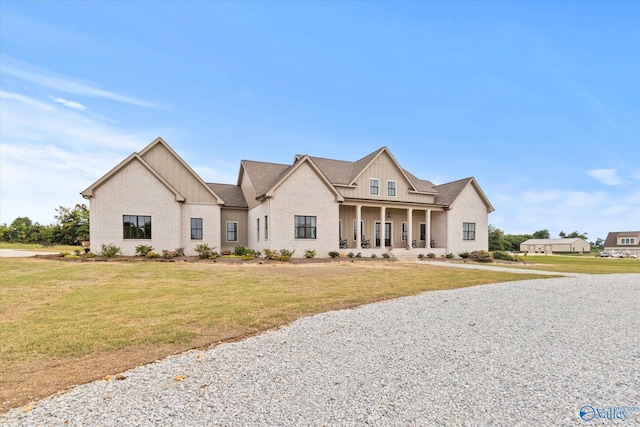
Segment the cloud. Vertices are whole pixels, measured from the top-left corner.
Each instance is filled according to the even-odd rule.
[[[85,110],[88,108],[87,107],[79,103],[74,101],[70,101],[63,98],[56,97],[50,96],[49,99],[51,99],[55,102],[70,108],[78,110]]]
[[[623,181],[617,174],[616,169],[594,169],[590,170],[586,170],[586,174],[606,185],[612,186],[616,186],[621,185]]]
[[[161,108],[159,105],[143,100],[98,88],[92,85],[77,81],[68,77],[56,75],[48,71],[36,70],[32,66],[25,64],[21,64],[18,66],[12,64],[15,62],[3,57],[2,73],[11,76],[45,87],[59,91],[82,96],[107,99],[147,108],[157,109]]]

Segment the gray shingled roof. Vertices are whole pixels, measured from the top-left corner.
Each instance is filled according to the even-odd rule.
[[[263,195],[269,191],[281,176],[292,166],[288,165],[254,161],[242,160],[241,163],[247,172],[256,193],[256,197]]]
[[[226,207],[230,207],[247,208],[248,206],[240,186],[229,184],[207,183],[207,184],[224,202]]]
[[[609,232],[605,240],[604,247],[620,247],[623,245],[618,245],[617,240],[618,237],[637,237],[637,244],[631,245],[624,245],[625,247],[634,248],[640,246],[640,231],[626,231],[624,232]]]
[[[403,169],[404,172],[413,183],[417,191],[421,192],[432,193],[436,193],[435,185],[431,182],[427,180],[422,180],[418,178],[414,175],[409,172],[405,169]]]
[[[435,198],[435,203],[440,204],[447,205],[451,205],[456,198],[468,183],[474,178],[469,177],[463,179],[440,185],[435,186],[434,189],[439,193]]]

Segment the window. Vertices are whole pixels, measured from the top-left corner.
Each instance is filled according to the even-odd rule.
[[[402,222],[402,236],[401,240],[405,242],[407,241],[408,233],[408,223],[406,222]]]
[[[301,216],[295,215],[295,239],[316,239],[316,216]]]
[[[227,234],[227,238],[226,240],[230,242],[234,242],[238,240],[238,223],[234,221],[228,221],[226,224]]]
[[[353,240],[356,241],[357,241],[357,232],[358,234],[357,226],[357,222],[355,219],[353,222]],[[362,236],[364,236],[363,231],[364,231],[363,226],[363,221],[361,221],[360,228],[361,237]]]
[[[426,239],[426,223],[420,223],[419,226],[419,240],[421,241],[425,241]]]
[[[191,239],[194,240],[202,240],[203,238],[203,223],[202,218],[191,218]]]
[[[257,218],[257,241],[260,241],[260,218]]]
[[[151,216],[123,215],[123,239],[151,239]]]
[[[371,178],[370,181],[370,194],[373,195],[378,195],[379,193],[379,180],[377,179]]]
[[[463,240],[475,240],[475,223],[470,223],[464,222],[463,225]]]
[[[265,215],[264,220],[264,239],[267,240],[268,240],[268,216]]]
[[[633,238],[621,238],[621,244],[624,245],[634,245],[635,243],[635,239]]]
[[[396,181],[387,181],[388,189],[388,196],[393,197],[397,196],[396,195]]]

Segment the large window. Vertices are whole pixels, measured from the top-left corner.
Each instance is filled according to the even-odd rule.
[[[123,217],[123,239],[151,239],[151,216],[125,215]]]
[[[388,196],[393,197],[397,196],[396,195],[396,181],[390,181],[392,180],[388,181],[387,180],[388,192]]]
[[[202,240],[203,238],[203,223],[202,218],[191,218],[191,239],[194,240]]]
[[[463,240],[475,240],[475,223],[470,223],[464,222],[463,225]]]
[[[316,216],[301,216],[295,215],[295,239],[316,239]]]
[[[370,181],[370,194],[373,195],[379,195],[379,180],[374,178],[371,178]]]
[[[228,221],[226,224],[226,229],[227,239],[225,239],[229,242],[234,242],[238,240],[238,223],[234,221]]]
[[[421,241],[425,241],[426,239],[426,223],[420,223],[419,226],[419,240]]]

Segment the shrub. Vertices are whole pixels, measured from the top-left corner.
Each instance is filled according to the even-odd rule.
[[[286,249],[281,249],[279,252],[280,254],[278,258],[279,261],[287,261],[292,257],[295,252],[295,250],[291,251]]]
[[[233,254],[237,256],[243,256],[248,254],[248,250],[243,246],[239,245],[234,248],[234,250]]]
[[[450,253],[446,255],[446,258],[449,259],[453,259],[455,257],[453,253]]]
[[[461,258],[465,259],[469,258],[470,255],[468,251],[458,254]]]
[[[422,260],[423,259],[425,258],[425,255],[421,253],[418,255],[418,259]]]
[[[142,244],[135,247],[135,251],[136,255],[141,256],[146,256],[149,252],[153,251],[153,247],[150,245],[146,245]]]
[[[493,259],[496,259],[510,261],[515,261],[516,259],[517,258],[503,251],[495,251],[492,253]]]
[[[101,256],[109,258],[114,257],[119,254],[121,254],[121,250],[119,247],[112,244],[102,244],[101,247]]]
[[[355,256],[353,252],[349,252],[347,255],[348,258],[353,258]]]
[[[477,250],[479,251],[474,251],[470,253],[469,258],[473,261],[484,263],[491,263],[493,260],[490,253],[484,250]]]
[[[304,257],[308,259],[314,258],[316,255],[316,251],[314,250],[305,250],[305,252]]]
[[[80,250],[76,250],[75,249],[74,254],[79,257],[81,255],[81,251]]]
[[[386,259],[389,259],[390,257],[390,255],[389,254],[385,252],[385,253],[382,254],[382,257]]]
[[[176,258],[176,254],[175,251],[163,250],[162,251],[162,257],[166,259]]]
[[[372,260],[373,259],[377,258],[377,256],[375,253],[371,255]]]
[[[360,258],[362,257],[362,253],[360,252],[358,252],[355,256],[356,258]]]
[[[264,249],[265,258],[269,259],[270,260],[277,260],[279,257],[279,251],[275,250],[268,249]]]
[[[426,257],[432,259],[436,258],[436,255],[433,253],[429,253],[425,256],[428,256]]]
[[[184,252],[185,248],[183,247],[179,247],[181,248],[176,248],[174,252],[176,257],[180,257],[185,255]]]
[[[213,250],[215,247],[213,248],[209,247],[207,243],[203,243],[195,246],[194,250],[198,253],[200,259],[207,259],[212,258]],[[216,252],[214,258],[218,256]]]
[[[147,258],[153,259],[161,257],[160,256],[160,254],[156,253],[157,252],[150,251],[144,256]]]
[[[332,258],[336,258],[340,256],[338,255],[340,255],[338,251],[332,251],[327,254]]]

